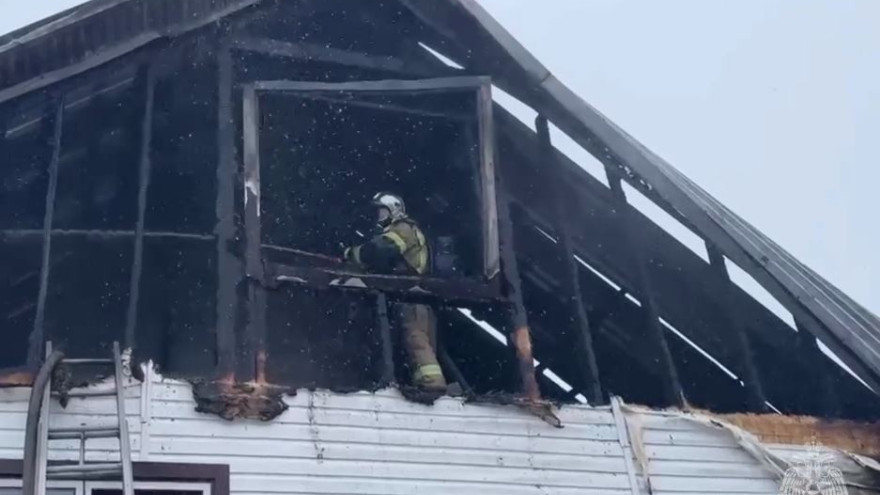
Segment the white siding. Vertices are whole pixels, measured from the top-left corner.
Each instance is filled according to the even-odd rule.
[[[214,463],[230,465],[232,492],[239,494],[447,494],[452,492],[507,495],[528,494],[630,494],[630,488],[612,414],[609,409],[571,408],[559,413],[566,427],[559,430],[511,406],[464,405],[458,400],[445,398],[430,407],[408,402],[393,390],[368,393],[340,394],[304,391],[286,399],[291,408],[271,422],[231,421],[195,412],[190,385],[178,381],[157,379],[150,386],[133,384],[126,391],[134,459],[164,462]],[[0,390],[0,458],[22,458],[23,430],[29,390]],[[53,404],[53,425],[113,424],[115,409],[111,398],[73,399],[66,410]],[[88,442],[87,458],[94,460],[116,457],[118,450],[117,441],[101,439]],[[78,452],[78,442],[52,442],[51,459],[74,459]]]
[[[150,460],[230,463],[232,490],[237,493],[274,493],[447,494],[451,492],[493,494],[600,494],[629,493],[629,485],[611,411],[580,408],[563,411],[564,430],[554,428],[511,407],[464,405],[459,400],[441,399],[431,408],[406,401],[395,391],[343,395],[304,391],[288,400],[290,409],[271,422],[229,422],[194,412],[189,386],[173,383],[155,387],[150,432]]]
[[[303,391],[286,399],[290,409],[271,422],[228,420],[196,412],[189,384],[157,378],[148,385],[131,384],[126,391],[134,460],[229,464],[233,494],[468,494],[509,495],[530,494],[591,495],[632,493],[614,416],[609,408],[565,407],[558,413],[565,427],[558,430],[512,406],[475,405],[444,397],[431,407],[408,402],[393,390],[347,394]],[[628,411],[630,437],[637,451],[635,463],[643,493],[646,480],[655,494],[777,494],[779,483],[726,432],[664,413]],[[0,390],[0,458],[21,458],[28,390]],[[53,422],[58,426],[113,423],[115,410],[111,398],[73,399],[66,410],[55,404]],[[86,456],[93,460],[117,457],[116,440],[90,440]],[[77,456],[77,442],[52,442],[51,459],[72,459]]]
[[[630,424],[641,425],[637,431],[630,431],[634,435],[639,435],[647,464],[646,468],[653,495],[686,494],[759,494],[776,495],[779,491],[779,483],[775,475],[762,466],[757,460],[739,446],[731,434],[723,429],[706,426],[690,420],[666,414],[645,413],[636,413]]]
[[[23,455],[24,431],[30,389],[17,389],[0,389],[0,458],[13,459],[21,459]],[[67,428],[85,425],[96,426],[116,426],[116,410],[114,397],[95,397],[86,399],[71,399],[67,408],[63,408],[54,400],[52,406],[52,426],[58,428]],[[130,384],[125,391],[127,416],[132,448],[137,451],[141,449],[140,395],[141,387],[137,384]],[[94,439],[87,442],[86,459],[92,461],[118,459],[118,439]],[[50,460],[77,460],[79,453],[79,442],[75,440],[51,441]]]

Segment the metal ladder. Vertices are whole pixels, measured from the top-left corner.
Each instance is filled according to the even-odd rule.
[[[83,480],[114,475],[121,475],[123,487],[123,495],[134,495],[130,440],[124,405],[124,385],[122,367],[122,360],[119,343],[113,342],[113,357],[108,359],[62,359],[59,364],[76,365],[99,365],[114,366],[114,388],[109,390],[89,391],[72,391],[66,395],[72,398],[80,398],[116,396],[117,426],[86,426],[75,428],[49,428],[51,388],[51,379],[43,394],[37,437],[35,494],[45,495],[47,479]],[[119,438],[120,462],[87,463],[85,459],[86,439]],[[73,440],[80,440],[78,464],[48,465],[48,445],[51,440]],[[51,341],[47,345],[47,357],[51,354]]]

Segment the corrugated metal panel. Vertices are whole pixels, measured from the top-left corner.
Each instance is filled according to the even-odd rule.
[[[639,431],[631,433],[639,439],[644,449],[647,473],[654,494],[685,494],[746,493],[776,495],[779,489],[777,478],[753,457],[739,446],[731,434],[723,429],[713,429],[683,418],[661,414],[637,413],[631,422],[640,426]]]
[[[450,492],[504,494],[546,493],[569,494],[629,493],[629,485],[611,411],[582,408],[564,409],[560,414],[567,427],[558,430],[512,407],[465,405],[455,399],[441,399],[431,408],[406,401],[395,391],[342,395],[324,392],[303,392],[287,400],[291,408],[271,423],[231,422],[194,412],[189,386],[165,382],[155,387],[150,428],[150,460],[185,460],[189,462],[228,462],[231,468],[233,492],[240,493],[300,493],[425,494]]]
[[[236,494],[446,494],[452,492],[506,495],[531,494],[632,494],[614,415],[609,408],[565,407],[558,413],[565,427],[558,430],[512,406],[466,405],[457,399],[443,398],[432,407],[409,402],[395,390],[341,394],[305,391],[287,399],[290,409],[271,422],[225,421],[213,415],[196,413],[189,383],[157,378],[149,384],[131,384],[125,395],[135,461],[229,464],[232,490]],[[777,478],[739,445],[729,432],[667,413],[627,409],[627,434],[633,445],[641,493],[661,494],[777,494]],[[0,458],[21,458],[28,390],[0,390]],[[67,409],[55,406],[54,425],[113,424],[115,408],[110,399],[73,400]],[[118,448],[114,440],[95,440],[88,443],[87,457],[92,460],[115,459]],[[52,459],[75,459],[77,442],[53,442]]]

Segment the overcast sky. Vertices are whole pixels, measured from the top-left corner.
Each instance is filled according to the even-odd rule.
[[[880,0],[480,0],[482,4],[554,73],[582,97],[809,266],[876,313],[880,312],[880,291],[875,290],[880,279],[880,222],[874,217],[880,213],[878,146],[880,130]],[[32,2],[6,1],[0,21],[0,31],[6,32],[81,2],[77,0],[41,0]]]

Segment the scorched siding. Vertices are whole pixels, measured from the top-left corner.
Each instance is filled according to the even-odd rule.
[[[780,485],[774,475],[750,454],[740,447],[729,432],[719,428],[712,428],[679,416],[660,413],[639,412],[629,413],[631,433],[640,441],[643,454],[641,459],[644,473],[648,475],[653,495],[702,494],[755,494],[778,495]]]
[[[631,493],[611,411],[580,408],[562,411],[565,429],[554,428],[511,407],[464,405],[455,399],[442,399],[430,407],[406,402],[394,391],[345,395],[305,391],[287,400],[291,408],[271,423],[247,422],[229,423],[215,417],[194,413],[190,389],[186,385],[166,383],[155,387],[150,428],[150,460],[230,463],[232,490],[237,493],[274,493],[447,494],[453,492],[491,494],[549,493],[568,494]]]
[[[189,384],[154,376],[152,382],[128,384],[126,405],[135,461],[229,464],[232,492],[238,494],[486,494],[490,495],[549,494],[633,494],[614,416],[610,408],[565,407],[558,413],[565,427],[559,430],[512,406],[464,404],[458,399],[444,398],[431,407],[412,403],[393,390],[347,394],[302,391],[286,400],[290,408],[272,422],[226,421],[214,415],[197,413]],[[777,494],[778,482],[723,429],[710,427],[674,414],[624,408],[629,437],[635,453],[633,465],[643,494],[649,482],[653,494]],[[0,389],[0,457],[21,460],[28,389]],[[53,425],[114,424],[113,398],[73,399],[66,410],[54,403]],[[93,461],[117,458],[116,440],[89,440],[86,456]],[[75,459],[77,442],[52,442],[51,459]]]

